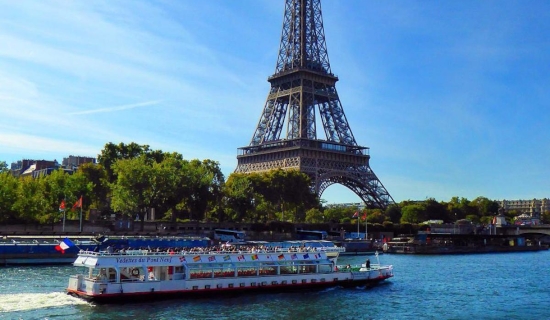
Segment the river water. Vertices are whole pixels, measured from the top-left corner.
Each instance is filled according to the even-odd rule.
[[[290,293],[242,294],[232,297],[217,297],[197,299],[181,299],[144,303],[131,303],[119,305],[94,305],[64,294],[69,275],[76,273],[76,268],[71,266],[0,267],[0,319],[240,319],[455,319],[550,319],[550,251],[536,252],[468,255],[433,256],[380,254],[379,259],[382,264],[393,264],[395,277],[374,288],[334,288],[317,291]],[[339,264],[351,264],[364,262],[365,256],[340,257]],[[374,263],[377,257],[369,256]]]

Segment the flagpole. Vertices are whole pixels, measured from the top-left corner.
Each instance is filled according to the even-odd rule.
[[[82,214],[82,205],[83,207],[82,200],[82,195],[79,200],[80,210],[80,226],[79,231],[82,232],[82,222],[83,224],[82,217],[83,219]]]
[[[367,213],[366,210],[364,215],[365,217],[365,240],[368,240],[368,228],[367,217]]]
[[[66,221],[65,216],[66,218],[65,211],[65,199],[63,199],[60,204],[59,208],[60,209],[58,210],[63,212],[63,224],[62,229],[64,233],[65,230],[65,219]]]
[[[359,240],[360,238],[360,229],[359,222],[360,218],[358,213],[357,215],[357,235]]]

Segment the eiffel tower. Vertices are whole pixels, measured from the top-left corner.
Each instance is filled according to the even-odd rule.
[[[275,72],[268,80],[271,86],[263,111],[249,146],[240,148],[237,157],[238,163],[235,173],[246,173],[268,171],[274,169],[296,169],[307,174],[311,179],[313,191],[321,198],[322,193],[332,184],[340,184],[348,188],[360,197],[368,208],[385,208],[390,204],[394,203],[393,199],[369,166],[369,148],[358,145],[350,128],[335,87],[338,77],[333,74],[330,67],[325,39],[320,0],[286,0],[280,47]],[[321,124],[326,137],[322,139],[317,136],[317,128]],[[320,124],[317,120],[317,111],[320,118]]]

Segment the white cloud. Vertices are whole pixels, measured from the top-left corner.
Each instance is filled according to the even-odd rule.
[[[114,112],[119,111],[132,109],[140,107],[153,106],[157,105],[163,101],[161,100],[157,100],[153,101],[149,101],[138,103],[124,105],[111,107],[102,108],[90,110],[86,110],[82,111],[69,113],[69,115],[81,115],[85,114],[102,113]]]

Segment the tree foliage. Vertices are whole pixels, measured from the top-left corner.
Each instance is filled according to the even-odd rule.
[[[184,159],[183,155],[175,152],[169,153],[132,142],[115,144],[110,142],[105,145],[98,156],[99,164],[85,164],[80,166],[76,172],[69,174],[63,170],[57,170],[48,175],[34,179],[30,177],[13,177],[4,160],[0,162],[0,223],[55,223],[61,220],[62,215],[59,211],[60,201],[65,201],[67,208],[65,213],[69,219],[78,218],[78,212],[69,210],[78,199],[83,198],[83,211],[87,213],[91,208],[98,209],[102,214],[116,213],[133,220],[137,215],[143,225],[147,211],[155,210],[155,218],[175,222],[181,220],[228,222],[266,222],[356,223],[355,211],[362,217],[365,212],[368,223],[381,226],[400,223],[417,224],[429,220],[443,220],[446,224],[462,219],[467,219],[476,223],[487,223],[499,210],[498,202],[480,196],[471,201],[462,197],[452,197],[448,202],[429,199],[422,201],[407,200],[390,206],[385,210],[338,206],[325,206],[312,191],[309,176],[296,170],[284,170],[280,169],[250,174],[234,173],[225,179],[218,162],[212,160]],[[510,210],[506,214],[508,218],[520,213]],[[548,213],[544,213],[542,219],[550,223]]]

